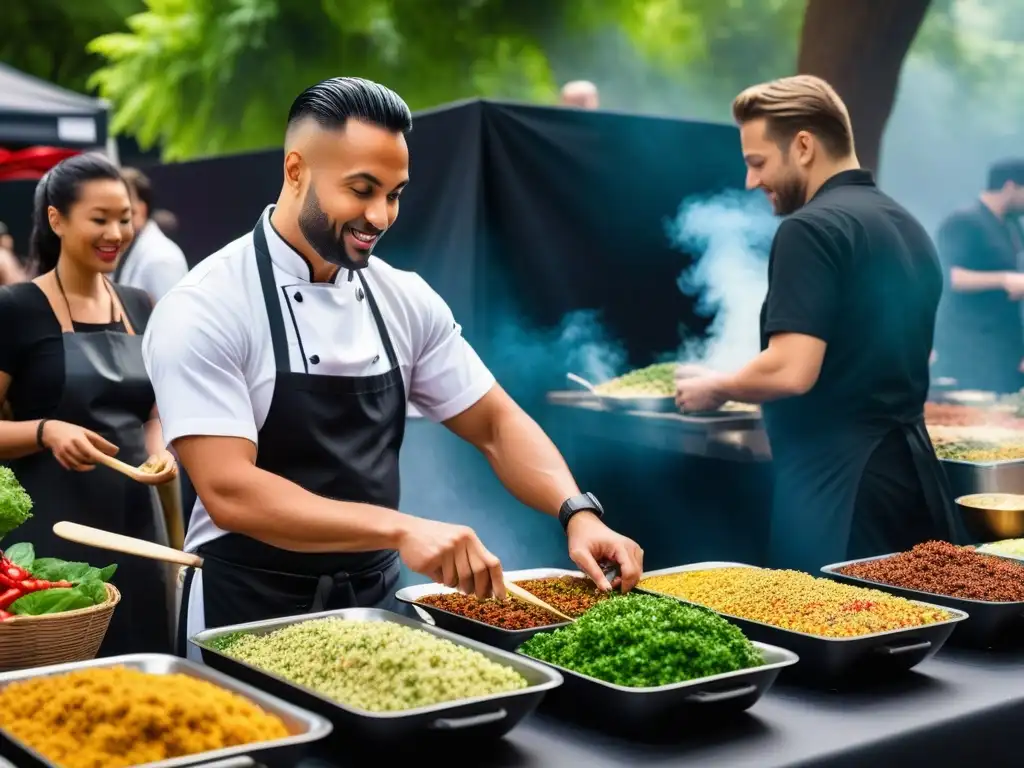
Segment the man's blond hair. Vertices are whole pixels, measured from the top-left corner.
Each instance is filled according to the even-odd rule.
[[[734,99],[732,110],[735,121],[741,125],[759,119],[766,120],[768,136],[785,148],[799,131],[806,130],[818,138],[828,152],[836,158],[846,158],[854,153],[853,131],[847,108],[835,90],[823,79],[809,75],[797,75],[763,83],[747,88]]]

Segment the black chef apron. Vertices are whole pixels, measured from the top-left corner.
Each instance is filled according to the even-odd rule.
[[[115,561],[118,567],[112,581],[122,594],[100,650],[100,656],[147,652],[168,653],[173,649],[166,567],[157,561],[125,555],[109,556],[101,550],[67,541],[53,534],[52,527],[56,521],[66,520],[150,541],[165,543],[167,533],[158,536],[156,499],[152,489],[102,465],[88,472],[69,471],[60,466],[49,450],[7,462],[33,500],[33,516],[8,539],[33,542],[37,557],[54,557],[71,561],[83,561],[101,567]],[[59,406],[48,418],[88,428],[119,447],[118,459],[135,467],[148,460],[143,427],[152,414],[155,396],[144,365],[141,336],[125,332],[122,322],[101,325],[73,323],[71,332],[63,332],[64,382]]]
[[[262,218],[253,231],[255,253],[277,367],[271,406],[258,436],[257,466],[324,497],[397,509],[400,494],[399,453],[404,436],[406,407],[404,383],[392,342],[369,286],[359,271],[358,300],[367,300],[391,367],[386,373],[363,377],[314,375],[307,372],[292,372],[278,289],[301,304],[301,289],[276,287]],[[393,593],[401,571],[397,551],[311,554],[286,551],[239,534],[228,533],[197,548],[204,561],[202,579],[205,625],[212,628],[306,613],[353,607],[395,607]],[[184,579],[178,634],[178,653],[186,655],[188,605],[194,571],[190,568]],[[303,343],[293,316],[292,322],[301,350]]]
[[[788,568],[814,573],[827,564],[905,550],[922,541],[937,538],[958,542],[964,534],[956,519],[950,488],[925,428],[923,416],[895,422],[812,427],[798,435],[789,430],[773,429],[770,404],[764,411],[771,443],[775,483],[768,560],[771,567]],[[910,458],[886,473],[890,480],[883,483],[864,472],[879,447],[890,455]],[[912,491],[887,493],[885,485],[901,486]]]

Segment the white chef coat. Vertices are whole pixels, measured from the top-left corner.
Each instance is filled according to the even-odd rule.
[[[126,255],[127,259],[117,281],[121,284],[145,290],[156,303],[189,271],[186,258],[180,247],[164,234],[155,221],[149,220],[137,234],[131,249]]]
[[[242,437],[256,443],[271,404],[277,371],[251,231],[202,261],[157,304],[145,332],[142,351],[154,391],[166,442],[193,435]],[[463,336],[446,302],[420,276],[390,266],[373,256],[363,274],[372,291],[392,341],[409,401],[425,417],[439,422],[459,414],[480,400],[495,384],[493,376]],[[292,371],[323,375],[369,376],[387,372],[390,364],[358,277],[341,268],[333,283],[313,283],[309,263],[277,234],[269,220],[269,207],[263,221],[286,330]],[[197,498],[184,545],[188,552],[224,534]],[[204,627],[201,571],[192,580],[187,630],[190,638]]]

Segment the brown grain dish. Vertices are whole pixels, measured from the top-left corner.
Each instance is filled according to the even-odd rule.
[[[909,551],[881,559],[847,566],[838,571],[842,574],[888,585],[959,598],[995,602],[1013,602],[1024,601],[1024,565],[1001,558],[979,554],[971,548],[957,546],[947,542],[931,541],[916,546]]]
[[[433,594],[420,598],[417,603],[434,607],[499,628],[513,631],[543,627],[559,624],[563,621],[544,610],[511,596],[504,604],[493,599],[483,600],[459,593]],[[515,583],[574,619],[606,597],[586,578],[566,576],[519,581]]]

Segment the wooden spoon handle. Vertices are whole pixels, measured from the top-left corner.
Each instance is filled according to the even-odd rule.
[[[506,580],[505,585],[506,591],[522,600],[546,611],[566,621],[573,622],[575,619],[559,611],[528,591],[512,582]]]
[[[181,551],[150,542],[67,521],[60,521],[53,526],[54,533],[60,537],[84,545],[176,564],[197,567],[202,567],[202,558],[194,554]]]
[[[102,464],[135,480],[139,473],[138,469],[115,458],[103,453],[97,449],[97,462]]]

